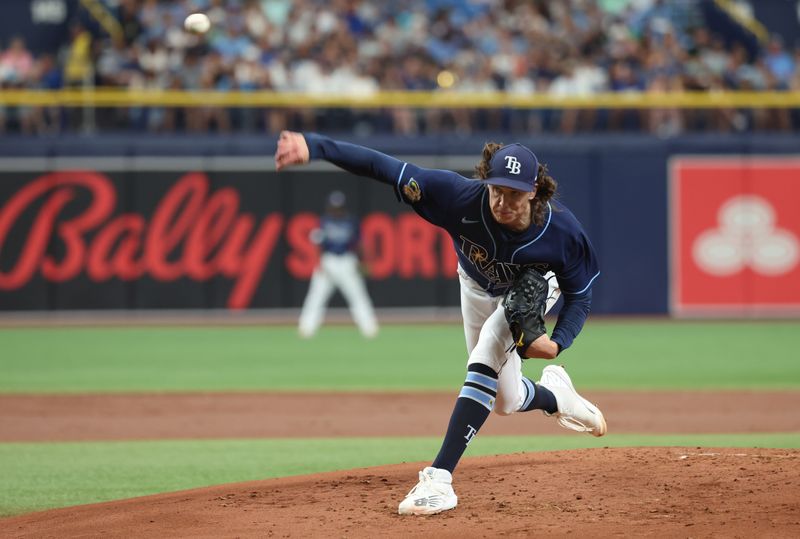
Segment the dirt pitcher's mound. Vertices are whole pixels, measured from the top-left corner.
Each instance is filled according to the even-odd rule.
[[[459,501],[457,509],[431,517],[402,517],[396,514],[397,503],[415,482],[419,464],[407,464],[234,484],[29,514],[0,521],[0,537],[331,537],[335,538],[412,537],[571,536],[575,537],[640,536],[681,537],[800,537],[800,451],[768,449],[655,448],[617,448],[535,453],[465,459],[454,478]]]

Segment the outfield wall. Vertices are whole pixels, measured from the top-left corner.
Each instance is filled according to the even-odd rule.
[[[369,288],[378,307],[453,306],[459,302],[454,272],[455,258],[446,235],[422,222],[383,185],[347,175],[322,163],[276,175],[271,162],[275,138],[250,136],[203,137],[110,135],[99,137],[64,137],[53,139],[5,139],[0,146],[0,310],[104,309],[293,308],[301,304],[316,255],[308,238],[330,189],[341,189],[362,219],[365,249],[372,272]],[[794,250],[800,234],[800,136],[691,136],[665,140],[643,136],[603,136],[593,137],[532,137],[526,140],[560,183],[561,198],[584,224],[600,255],[602,275],[595,285],[594,312],[752,315],[800,313],[800,263]],[[468,175],[486,138],[409,139],[374,137],[355,140],[426,166],[453,169]],[[761,216],[770,222],[751,229],[725,225],[724,214],[743,222]]]

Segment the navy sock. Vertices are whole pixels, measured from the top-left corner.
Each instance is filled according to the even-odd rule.
[[[497,389],[497,374],[488,366],[481,364],[473,364],[468,367],[466,380],[456,401],[442,446],[432,466],[436,468],[445,469],[452,473],[461,457],[472,439],[484,423],[493,408]]]
[[[521,378],[528,392],[527,396],[520,411],[543,410],[551,414],[557,412],[557,404],[554,394],[549,390],[525,377]]]

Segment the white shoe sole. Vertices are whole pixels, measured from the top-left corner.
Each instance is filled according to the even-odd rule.
[[[597,429],[586,431],[596,437],[601,437],[607,433],[607,424],[603,414],[598,407],[577,393],[567,373],[562,367],[558,366],[558,368],[550,369],[550,372],[558,376],[567,387],[565,388],[572,392],[574,396],[578,399],[599,418],[600,427]]]
[[[417,507],[415,506],[408,508],[403,509],[401,508],[398,509],[398,514],[403,515],[424,516],[428,516],[438,514],[455,508],[457,504],[455,504],[449,507],[445,506],[440,508],[433,509],[428,507]]]
[[[600,437],[604,436],[607,432],[607,425],[604,416],[600,410],[595,406],[587,401],[586,402],[593,407],[597,414],[600,418],[600,425],[601,423],[600,429],[591,431],[591,434],[596,437]]]
[[[437,502],[440,497],[445,496],[436,494],[431,496],[422,496],[414,498],[406,498],[400,504],[398,508],[398,514],[403,515],[432,515],[453,509],[457,506],[457,496],[446,497],[441,505],[434,506],[428,505],[428,499],[432,497],[437,499],[433,500]],[[414,502],[417,500],[425,500],[425,503],[419,505]]]

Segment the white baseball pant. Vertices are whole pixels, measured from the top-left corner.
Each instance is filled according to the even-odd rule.
[[[347,303],[354,321],[363,335],[369,338],[376,336],[378,332],[378,326],[372,303],[367,292],[365,283],[360,271],[357,257],[353,252],[340,255],[325,252],[321,257],[319,266],[315,270],[311,279],[309,289],[304,302],[299,320],[299,334],[304,337],[310,337],[314,335],[322,323],[327,305],[336,288],[340,290]]]
[[[467,349],[469,355],[468,364],[483,363],[498,372],[498,384],[496,400],[493,410],[500,415],[509,415],[520,410],[527,395],[527,391],[522,381],[522,361],[514,348],[507,352],[513,341],[505,316],[502,302],[503,296],[495,297],[489,295],[459,267],[458,271],[461,295],[461,306]],[[550,311],[560,296],[560,291],[557,280],[552,271],[543,275],[548,281],[549,287],[546,312]]]

